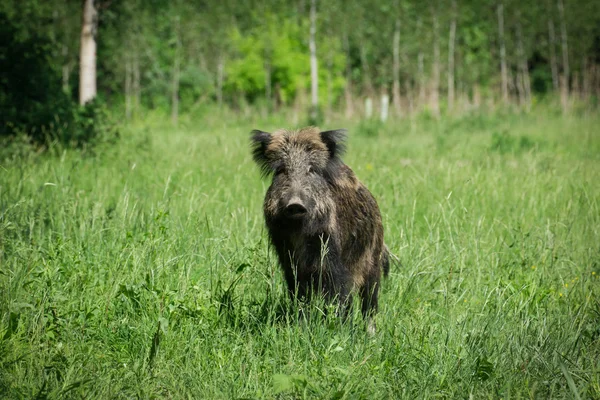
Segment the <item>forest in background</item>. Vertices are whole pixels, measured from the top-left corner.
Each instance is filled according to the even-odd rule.
[[[336,113],[347,118],[381,116],[401,117],[425,112],[435,117],[482,108],[493,109],[502,106],[527,110],[540,101],[551,98],[566,113],[575,102],[595,107],[600,95],[600,2],[588,0],[554,0],[531,2],[509,0],[365,1],[269,0],[265,1],[95,0],[94,32],[97,43],[97,83],[99,100],[118,116],[134,117],[144,110],[164,110],[176,122],[180,113],[191,113],[210,105],[224,106],[246,115],[258,111],[262,114],[292,110],[295,124],[311,109],[313,122]],[[2,132],[47,128],[64,109],[71,110],[78,93],[83,3],[79,0],[24,0],[3,2],[0,6],[5,74],[2,79],[0,102],[7,116]],[[94,119],[97,113],[89,112],[74,120]]]

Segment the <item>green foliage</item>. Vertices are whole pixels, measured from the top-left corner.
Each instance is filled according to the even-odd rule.
[[[282,121],[239,118],[213,111],[177,130],[155,112],[125,129],[118,146],[104,146],[93,158],[67,148],[57,157],[42,153],[0,163],[0,397],[7,398],[434,398],[525,398],[599,397],[600,321],[599,207],[600,148],[598,115],[562,118],[544,109],[525,115],[474,116],[453,120],[401,120],[372,137],[360,133],[359,127],[338,119],[330,125],[349,128],[348,152],[343,158],[375,195],[382,211],[387,245],[403,264],[394,263],[389,278],[383,281],[376,335],[368,336],[357,306],[348,324],[342,325],[331,315],[323,318],[320,308],[288,302],[284,281],[264,229],[262,202],[267,185],[252,162],[246,132],[257,126],[280,126]],[[298,309],[308,316],[299,320]]]
[[[81,107],[62,89],[59,72],[55,64],[51,62],[53,48],[57,45],[50,37],[24,29],[3,13],[0,13],[0,69],[4,72],[0,80],[0,111],[4,120],[0,128],[0,137],[5,138],[17,135],[24,135],[37,144],[49,144],[55,141],[65,145],[83,146],[91,144],[100,138],[114,136],[114,127],[108,117],[107,109],[97,101]]]
[[[300,90],[307,90],[310,85],[310,74],[309,55],[306,39],[307,23],[299,24],[290,19],[279,20],[271,13],[262,18],[262,23],[252,29],[249,33],[243,34],[236,28],[229,33],[232,47],[236,50],[236,55],[227,62],[226,70],[225,91],[231,98],[242,93],[251,102],[264,95],[267,82],[267,68],[271,75],[271,87],[283,104],[290,104]],[[319,60],[320,95],[324,103],[334,103],[340,95],[344,87],[343,71],[345,66],[345,57],[338,44],[339,42],[333,38],[324,37],[321,42],[323,46],[321,51],[327,56]]]
[[[273,16],[265,18],[264,23],[253,29],[249,35],[243,35],[237,28],[230,33],[231,40],[234,48],[238,49],[239,56],[227,63],[227,78],[225,84],[225,90],[230,94],[236,94],[243,93],[251,101],[264,94],[266,81],[265,63],[269,63],[271,70],[272,88],[279,87],[281,100],[286,103],[293,99],[298,88],[306,86],[310,72],[306,47],[302,42],[302,37],[298,26],[288,21],[279,24]]]

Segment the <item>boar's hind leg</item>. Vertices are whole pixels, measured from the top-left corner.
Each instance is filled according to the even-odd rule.
[[[368,325],[368,330],[370,334],[375,334],[375,324],[374,317],[378,309],[378,296],[380,281],[379,271],[375,269],[367,278],[360,290],[361,306],[363,316]]]

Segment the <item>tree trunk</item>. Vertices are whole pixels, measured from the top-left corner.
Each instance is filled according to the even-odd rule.
[[[344,90],[344,96],[346,109],[345,110],[345,116],[350,119],[354,113],[353,101],[352,96],[352,87],[351,76],[348,71],[346,74],[346,84]],[[347,70],[350,69],[348,65]]]
[[[125,65],[125,115],[127,120],[131,119],[132,109],[132,64],[129,56],[126,56]]]
[[[350,53],[350,49],[347,31],[344,29],[344,44],[346,55],[346,65],[345,70],[346,79],[344,91],[345,105],[346,109],[345,111],[345,115],[347,118],[351,118],[354,112],[353,108],[352,89],[352,80],[350,60],[351,60]]]
[[[592,75],[589,61],[587,57],[583,55],[582,66],[583,64],[582,71],[582,85],[581,96],[584,101],[588,100],[591,94],[590,87],[591,77]]]
[[[439,100],[440,72],[440,51],[439,28],[438,11],[437,6],[433,6],[431,9],[433,20],[433,36],[434,41],[433,46],[433,70],[431,94],[430,100],[432,112],[435,117],[439,117],[440,113]]]
[[[392,95],[393,105],[396,115],[397,116],[401,116],[401,109],[400,86],[400,23],[401,25],[400,18],[396,18],[395,27],[393,39],[393,84]]]
[[[508,104],[509,99],[508,96],[508,74],[506,60],[506,51],[504,37],[504,25],[503,4],[504,3],[500,2],[497,7],[497,11],[499,31],[500,57],[501,66],[502,98],[505,105]]]
[[[426,91],[425,85],[424,64],[424,54],[419,46],[419,51],[417,56],[418,78],[417,76],[419,88],[418,103],[417,108],[421,109],[425,103]]]
[[[519,71],[518,80],[519,78],[518,86],[520,89],[520,100],[521,106],[523,106],[529,111],[531,103],[531,92],[527,58],[524,51],[522,29],[520,21],[520,15],[517,15],[517,23],[516,27],[517,39],[517,60]]]
[[[456,28],[457,22],[457,5],[456,0],[452,0],[452,18],[451,22],[449,35],[448,54],[448,108],[450,112],[454,108],[455,92],[455,82],[454,73],[455,65],[454,67],[455,47]]]
[[[473,89],[473,105],[475,109],[479,109],[481,105],[481,92],[479,83],[475,83]]]
[[[406,97],[408,101],[408,113],[411,118],[414,113],[414,100],[413,95],[414,97],[414,91],[408,79],[404,81],[405,91]]]
[[[559,87],[559,78],[558,65],[555,48],[556,42],[554,26],[554,23],[551,17],[549,17],[548,22],[549,42],[550,58],[550,62],[552,75],[552,79],[553,87],[554,91],[558,91]]]
[[[564,11],[563,0],[558,0],[558,6],[560,19],[561,31],[562,62],[563,64],[563,75],[561,78],[561,102],[563,111],[567,111],[568,107],[569,87],[570,72],[569,69],[568,44],[566,26]]]
[[[176,17],[175,24],[175,42],[174,61],[172,79],[172,109],[171,118],[174,125],[178,125],[179,105],[179,93],[180,71],[180,50],[181,46],[180,37],[180,26],[179,17]]]
[[[580,74],[579,72],[575,70],[572,74],[571,93],[571,97],[575,98],[579,97],[581,95]]]
[[[64,43],[62,46],[62,55],[63,59],[62,72],[62,87],[64,92],[68,93],[70,88],[69,82],[70,74],[70,67],[68,58],[69,50],[68,46]]]
[[[218,106],[221,107],[223,102],[223,91],[224,69],[224,63],[223,56],[219,55],[217,67],[217,94],[216,92]]]
[[[272,86],[272,73],[271,64],[267,57],[265,57],[266,59],[264,64],[265,72],[265,94],[267,106],[267,110],[271,108]]]
[[[368,62],[366,50],[366,46],[361,46],[360,54],[362,70],[363,82],[363,89],[367,97],[372,97],[374,93],[373,85],[371,79],[369,62]]]
[[[333,61],[330,53],[327,62],[328,67],[327,80],[327,91],[326,96],[327,100],[326,107],[326,116],[330,116],[332,112],[332,107],[333,85],[332,76],[331,72],[333,68]]]
[[[417,72],[418,94],[418,101],[413,105],[415,109],[421,110],[425,103],[426,91],[425,85],[424,62],[424,55],[422,50],[422,46],[418,46],[417,63]],[[422,34],[422,20],[420,17],[417,21],[417,28],[416,26],[417,37]]]
[[[79,103],[83,105],[95,98],[97,93],[96,80],[96,45],[97,23],[97,12],[94,6],[94,0],[84,0],[80,50],[80,73],[79,96]]]
[[[310,36],[309,41],[311,76],[311,117],[312,121],[316,121],[318,117],[318,64],[316,50],[316,9],[316,0],[311,0],[310,15]]]
[[[140,72],[139,55],[137,49],[134,51],[133,60],[132,70],[133,75],[132,80],[133,102],[133,112],[135,115],[138,111],[141,103],[141,85]]]

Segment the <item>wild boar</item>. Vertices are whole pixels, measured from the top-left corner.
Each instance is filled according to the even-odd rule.
[[[371,333],[375,328],[373,317],[378,307],[378,295],[382,271],[386,277],[389,271],[389,252],[384,243],[384,233],[379,207],[374,197],[342,160],[341,156],[345,149],[346,130],[321,131],[314,126],[297,130],[281,130],[271,133],[255,130],[251,134],[253,157],[265,176],[272,176],[272,181],[264,200],[264,215],[269,236],[282,268],[290,295],[309,299],[312,293],[320,293],[330,302],[337,302],[341,315],[345,317],[349,309],[352,293],[358,292],[361,299],[362,312]]]

